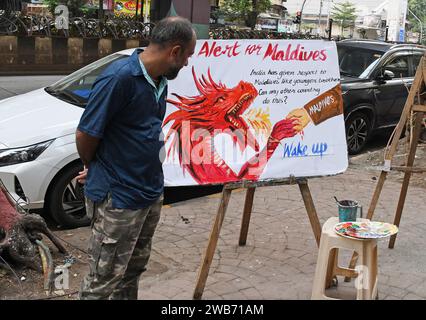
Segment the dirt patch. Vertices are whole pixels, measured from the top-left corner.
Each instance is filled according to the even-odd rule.
[[[14,272],[5,266],[2,266],[0,261],[0,300],[73,300],[78,299],[78,292],[84,275],[88,272],[87,255],[86,250],[91,232],[90,227],[84,227],[79,229],[54,231],[54,234],[59,237],[70,254],[75,258],[75,262],[68,268],[68,275],[69,283],[68,288],[56,288],[51,294],[47,294],[44,288],[44,278],[42,273],[26,268],[20,268],[16,266],[11,266]],[[155,279],[157,275],[166,273],[172,261],[162,259],[155,261],[151,259],[148,266],[147,270],[143,275],[145,279]],[[54,266],[59,266],[65,263],[65,258],[47,238],[42,240],[49,248],[52,255]],[[62,278],[56,278],[59,285],[62,285]]]
[[[381,168],[384,164],[384,158],[385,148],[378,149],[380,150],[371,151],[355,156],[350,157],[349,164],[350,162],[350,167],[371,172],[374,176],[379,177],[381,170]],[[409,145],[407,142],[406,138],[402,138],[399,142],[397,150],[392,161],[392,166],[404,166],[409,152]],[[417,147],[415,159],[414,167],[426,168],[426,141],[422,140]],[[410,181],[410,185],[426,188],[426,172],[421,173],[412,173]],[[391,171],[386,178],[394,181],[403,182],[404,172]]]

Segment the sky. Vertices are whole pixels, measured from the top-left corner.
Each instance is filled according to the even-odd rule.
[[[385,1],[383,0],[333,0],[334,3],[339,3],[347,1],[352,2],[358,10],[362,13],[362,11],[368,11],[364,13],[368,13],[379,5]],[[319,14],[320,4],[320,0],[306,0],[304,9],[304,13],[315,14]],[[301,5],[302,7],[303,0],[287,0],[287,2],[284,2],[284,6],[287,8],[289,13],[293,15],[295,12],[300,11]],[[328,8],[332,9],[333,5],[331,0],[323,0],[323,7],[322,12],[327,14]]]

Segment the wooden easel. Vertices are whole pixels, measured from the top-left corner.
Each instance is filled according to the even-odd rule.
[[[422,58],[417,69],[413,84],[408,95],[404,108],[397,126],[389,148],[385,152],[385,160],[384,169],[382,170],[373,195],[367,215],[367,219],[372,219],[376,207],[388,173],[390,171],[400,171],[405,173],[394,220],[394,224],[399,226],[404,205],[408,189],[410,178],[412,173],[417,173],[426,172],[426,168],[417,168],[413,167],[418,142],[421,132],[421,126],[423,117],[426,110],[425,102],[426,98],[426,53]],[[392,166],[391,162],[396,150],[405,125],[410,118],[412,112],[415,116],[415,120],[413,133],[411,137],[410,147],[405,166]],[[354,253],[350,262],[349,268],[353,269],[356,264],[358,256]],[[389,248],[394,248],[397,234],[390,237]],[[344,282],[349,282],[350,278],[346,277]]]
[[[404,177],[398,203],[394,220],[394,224],[399,226],[410,179],[412,173],[426,172],[426,168],[417,168],[413,167],[417,147],[422,128],[422,122],[426,108],[425,99],[426,101],[426,53],[422,58],[419,65],[411,88],[408,96],[399,122],[396,128],[395,134],[392,139],[390,147],[385,154],[385,167],[381,173],[368,210],[367,218],[371,220],[373,216],[375,209],[387,175],[390,170],[404,172]],[[403,129],[410,117],[411,113],[415,116],[415,120],[413,132],[410,143],[409,152],[407,157],[405,166],[392,166],[391,162],[397,148]],[[389,244],[389,248],[393,248],[395,244],[397,233],[391,237]]]
[[[214,224],[211,231],[208,243],[201,265],[193,295],[193,299],[201,299],[205,286],[212,261],[216,248],[220,232],[232,191],[241,188],[247,188],[239,240],[239,245],[243,247],[246,243],[253,203],[255,190],[257,187],[268,186],[289,185],[298,184],[308,215],[318,247],[319,246],[321,233],[321,227],[311,195],[306,178],[292,178],[288,179],[268,181],[250,182],[241,182],[226,184],[223,189],[221,198]]]

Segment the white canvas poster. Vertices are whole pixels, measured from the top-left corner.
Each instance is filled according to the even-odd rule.
[[[245,180],[255,181],[291,177],[311,177],[337,174],[347,170],[348,163],[337,51],[335,43],[321,40],[198,40],[195,52],[188,65],[180,71],[178,78],[169,82],[167,111],[163,126],[165,141],[165,160],[163,164],[166,186],[175,186],[224,183]]]

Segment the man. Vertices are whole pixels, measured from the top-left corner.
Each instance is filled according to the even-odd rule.
[[[95,82],[88,104],[82,116],[76,132],[77,149],[86,169],[76,178],[85,185],[86,209],[88,215],[92,220],[92,234],[89,245],[89,274],[84,278],[80,292],[80,299],[137,299],[138,283],[141,273],[145,271],[151,249],[151,240],[160,217],[164,181],[160,153],[164,143],[160,137],[162,122],[166,111],[167,80],[176,78],[181,68],[187,66],[189,57],[195,52],[196,36],[189,21],[180,17],[169,17],[159,22],[153,30],[149,46],[145,50],[137,49],[131,57],[114,62]]]

